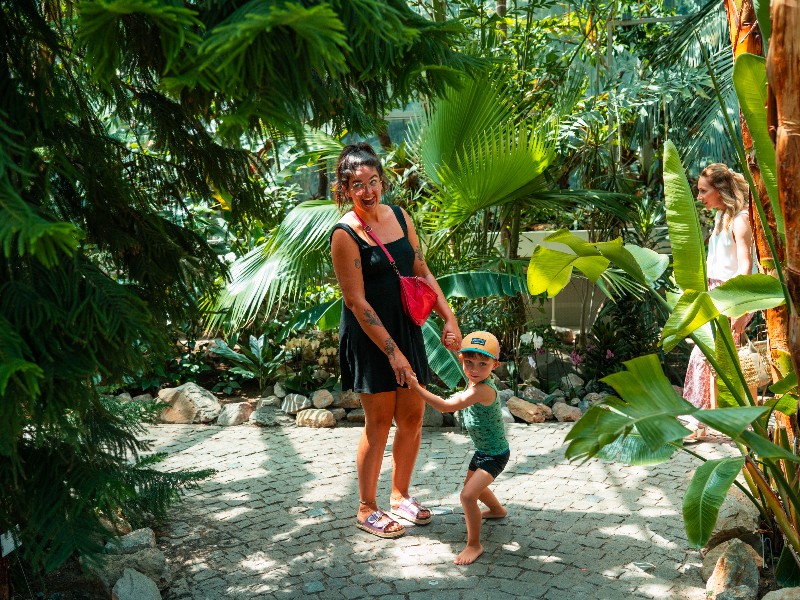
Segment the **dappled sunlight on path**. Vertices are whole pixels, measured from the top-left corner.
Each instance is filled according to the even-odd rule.
[[[162,469],[215,467],[217,474],[187,494],[160,532],[159,542],[177,577],[163,597],[170,600],[227,598],[356,597],[563,598],[565,592],[581,598],[705,598],[698,553],[688,548],[681,516],[682,496],[697,462],[686,454],[655,467],[631,467],[593,460],[581,466],[564,460],[563,439],[570,426],[561,424],[509,425],[512,459],[493,489],[509,511],[508,518],[483,523],[484,556],[469,567],[451,564],[465,542],[465,528],[458,495],[472,450],[466,436],[453,429],[425,429],[412,492],[435,513],[433,524],[423,527],[408,525],[405,537],[385,541],[354,528],[357,499],[355,452],[361,430],[358,426],[329,429],[153,425],[144,437],[152,441],[154,450],[170,453]],[[390,437],[378,492],[378,504],[388,509],[391,445]],[[701,452],[712,457],[733,452],[723,444],[704,444]]]

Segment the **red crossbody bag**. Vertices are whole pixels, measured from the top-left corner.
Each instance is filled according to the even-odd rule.
[[[400,282],[400,293],[405,313],[415,324],[420,326],[425,323],[437,301],[438,295],[428,282],[421,278],[414,276],[409,277],[401,275],[391,254],[373,232],[370,226],[366,225],[363,221],[354,211],[353,213],[361,224],[365,231],[380,247],[386,255]]]

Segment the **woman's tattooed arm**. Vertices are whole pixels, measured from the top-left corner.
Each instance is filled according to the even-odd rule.
[[[368,324],[375,326],[384,327],[380,319],[375,312],[369,309],[365,309],[364,314],[365,318]]]
[[[384,346],[384,350],[386,354],[390,359],[394,358],[394,354],[396,349],[396,345],[391,338],[386,338]]]

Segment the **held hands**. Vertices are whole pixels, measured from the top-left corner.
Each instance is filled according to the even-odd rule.
[[[444,347],[452,351],[456,352],[460,349],[462,341],[462,336],[460,330],[456,321],[453,318],[452,320],[445,322],[442,333],[441,341]]]
[[[418,381],[413,371],[410,375],[408,375],[405,382],[411,390],[417,390],[421,388],[421,386]]]

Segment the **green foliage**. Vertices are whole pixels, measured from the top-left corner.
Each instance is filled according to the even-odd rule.
[[[258,337],[250,335],[248,344],[239,346],[238,352],[230,348],[224,340],[217,340],[209,351],[221,357],[228,363],[233,365],[229,372],[248,378],[253,378],[257,380],[259,385],[259,391],[263,391],[269,380],[273,378],[279,368],[283,363],[283,351],[277,351],[266,335],[265,333]]]
[[[197,299],[213,294],[227,269],[193,222],[192,206],[219,206],[231,227],[247,215],[269,229],[273,205],[284,201],[264,193],[275,137],[288,131],[301,132],[307,123],[363,130],[414,93],[436,92],[479,62],[450,48],[462,32],[454,23],[430,23],[399,1],[240,3],[181,4],[168,0],[64,0],[0,2],[0,52],[4,56],[0,97],[0,533],[18,526],[22,554],[35,567],[54,569],[74,551],[85,553],[99,549],[100,514],[162,514],[181,489],[204,474],[165,474],[138,460],[144,448],[130,419],[151,417],[129,407],[109,409],[96,388],[134,381],[151,385],[174,374],[154,366],[172,350],[168,338],[172,323],[196,325],[200,312]],[[242,149],[243,143],[264,151]]]

